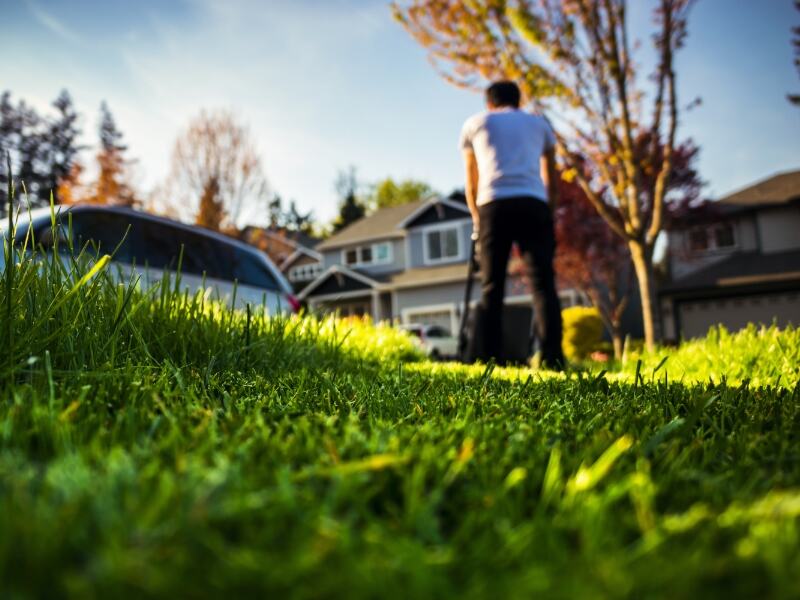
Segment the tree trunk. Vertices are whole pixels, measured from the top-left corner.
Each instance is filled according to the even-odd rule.
[[[612,333],[612,340],[614,356],[615,360],[619,361],[622,359],[623,351],[623,336],[620,328],[616,327]]]
[[[655,343],[657,337],[655,312],[655,297],[652,272],[652,257],[650,252],[640,240],[629,241],[629,247],[634,268],[639,286],[646,351],[653,352]]]

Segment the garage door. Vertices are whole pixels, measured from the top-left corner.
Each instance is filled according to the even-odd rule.
[[[686,302],[681,303],[679,308],[682,334],[684,338],[703,337],[711,326],[721,324],[731,331],[735,331],[745,327],[750,323],[769,325],[775,321],[781,328],[791,324],[796,326],[800,325],[800,293],[789,293],[767,294],[736,297],[723,299]]]

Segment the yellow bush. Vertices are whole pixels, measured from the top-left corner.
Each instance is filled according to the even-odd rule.
[[[563,328],[563,350],[567,360],[583,360],[600,344],[603,332],[603,323],[598,310],[592,307],[575,306],[562,310]]]

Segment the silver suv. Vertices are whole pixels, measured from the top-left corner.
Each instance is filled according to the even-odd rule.
[[[211,298],[219,300],[237,308],[264,306],[269,314],[294,313],[300,308],[288,282],[267,256],[252,246],[212,231],[127,208],[95,205],[57,206],[57,224],[55,233],[51,225],[50,208],[38,209],[21,215],[16,231],[16,243],[21,243],[31,226],[36,244],[51,252],[57,235],[59,254],[70,252],[67,242],[68,214],[71,218],[73,247],[77,253],[86,246],[89,254],[113,254],[110,273],[126,280],[133,274],[138,275],[142,286],[146,288],[160,280],[166,272],[177,272],[180,258],[181,286],[193,294],[201,290]],[[7,226],[4,222],[0,227],[3,238],[7,235]],[[0,255],[0,271],[3,267],[4,257]]]

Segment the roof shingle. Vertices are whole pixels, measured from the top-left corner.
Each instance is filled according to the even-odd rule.
[[[318,245],[315,249],[319,251],[337,248],[362,241],[372,240],[378,238],[401,237],[405,235],[404,231],[397,228],[398,224],[424,204],[428,199],[392,207],[384,208],[351,224]]]
[[[800,170],[796,170],[777,174],[719,199],[719,203],[734,205],[746,206],[788,203],[793,200],[800,199]]]

